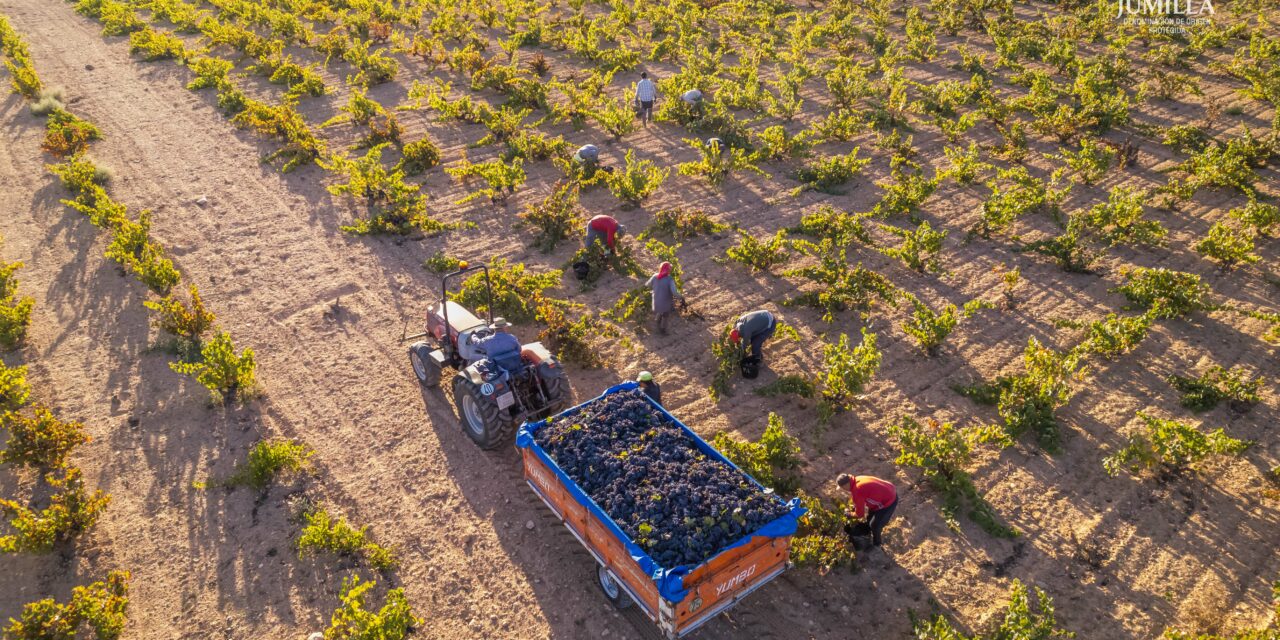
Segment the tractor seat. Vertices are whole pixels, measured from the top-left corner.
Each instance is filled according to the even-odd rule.
[[[460,334],[465,331],[480,326],[485,326],[484,322],[478,318],[467,309],[453,301],[444,301],[445,308],[441,309],[440,313],[443,317],[446,307],[448,313],[448,320],[451,331],[455,334]]]
[[[508,372],[518,371],[522,366],[523,361],[521,356],[522,346],[518,339],[511,334],[498,332],[489,334],[477,340],[473,339],[472,344],[477,351],[491,360],[501,369]]]

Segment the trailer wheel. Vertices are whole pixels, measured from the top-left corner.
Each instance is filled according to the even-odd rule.
[[[424,341],[415,343],[409,347],[410,362],[416,377],[422,386],[430,388],[438,387],[442,373],[441,367],[430,355],[433,350],[430,344]]]
[[[460,372],[454,378],[452,383],[456,410],[464,431],[480,448],[487,450],[495,449],[509,440],[513,433],[515,425],[513,421],[503,415],[492,397],[483,395],[480,388],[469,380],[465,373]]]
[[[606,597],[614,607],[620,610],[631,607],[634,603],[631,598],[620,585],[618,580],[614,574],[607,568],[603,565],[597,565],[597,580],[600,587]]]

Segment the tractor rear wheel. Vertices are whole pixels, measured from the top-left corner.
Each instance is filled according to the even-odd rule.
[[[543,378],[543,381],[548,402],[547,416],[554,415],[568,408],[570,401],[570,391],[567,379],[562,376],[551,377]]]
[[[440,383],[442,372],[441,368],[435,359],[430,355],[434,349],[428,342],[417,342],[410,346],[409,350],[410,362],[416,377],[422,386],[430,388],[437,387]]]
[[[481,449],[489,450],[497,448],[508,441],[514,432],[515,426],[514,422],[498,408],[495,398],[491,395],[484,395],[479,386],[471,382],[463,372],[454,377],[452,384],[456,409],[464,431]]]

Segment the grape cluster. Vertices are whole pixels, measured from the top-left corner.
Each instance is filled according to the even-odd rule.
[[[613,393],[569,415],[559,417],[535,433],[535,440],[568,475],[655,561],[664,568],[698,564],[739,539],[788,512],[786,505],[723,461],[705,456],[696,446],[694,440],[645,400],[639,391]]]

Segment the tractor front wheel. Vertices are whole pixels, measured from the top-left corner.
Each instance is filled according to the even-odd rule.
[[[480,448],[487,450],[495,449],[509,440],[514,431],[515,423],[499,409],[493,396],[483,394],[479,386],[471,382],[464,373],[458,373],[453,380],[453,390],[456,409],[464,431]]]
[[[430,388],[437,387],[441,380],[442,371],[439,363],[430,356],[434,350],[428,342],[417,342],[410,346],[409,350],[410,362],[416,377],[422,386]]]

